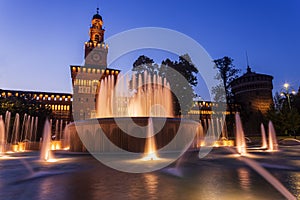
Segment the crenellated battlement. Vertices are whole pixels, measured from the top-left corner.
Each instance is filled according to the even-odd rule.
[[[85,48],[92,48],[105,49],[107,52],[109,47],[108,44],[102,43],[87,42],[85,42]]]
[[[95,68],[91,67],[77,66],[70,66],[71,68],[71,72],[72,74],[76,74],[77,75],[79,73],[96,74],[107,75],[118,75],[120,71],[120,70],[106,68],[104,69]],[[76,76],[73,77],[76,78]]]

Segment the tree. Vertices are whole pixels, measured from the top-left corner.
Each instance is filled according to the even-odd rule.
[[[235,79],[237,78],[240,71],[240,70],[235,68],[233,64],[233,59],[227,56],[224,57],[219,59],[213,60],[215,64],[214,68],[215,67],[218,71],[218,73],[215,77],[215,79],[219,80],[220,84],[212,88],[212,94],[214,94],[214,101],[219,102],[226,102],[227,104],[227,109],[229,110],[230,114],[226,116],[226,120],[227,130],[230,135],[232,135],[234,130],[234,126],[235,120],[233,113],[233,109],[235,108],[233,95],[231,91],[230,83]],[[224,95],[224,91],[225,89],[225,93]]]
[[[138,76],[138,74],[142,74],[147,71],[148,74],[155,75],[153,74],[158,73],[158,65],[155,64],[153,59],[150,58],[144,55],[141,55],[133,64],[133,66],[132,71],[136,72]]]
[[[192,87],[197,85],[197,78],[196,74],[198,73],[198,69],[194,65],[191,60],[190,56],[187,54],[183,54],[185,55],[179,56],[179,61],[172,61],[169,59],[162,61],[160,73],[161,77],[166,77],[170,84],[171,89],[173,93],[173,106],[175,115],[187,114],[191,107],[193,102],[193,97],[195,96],[193,92],[193,88]],[[174,73],[175,70],[178,73]]]
[[[276,93],[274,97],[274,105],[273,103],[267,113],[267,119],[272,121],[276,130],[279,134],[284,134],[289,135],[294,134],[299,130],[300,126],[300,115],[298,109],[292,106],[290,109],[287,98],[285,98]]]
[[[219,72],[216,76],[215,78],[221,81],[221,86],[223,86],[225,90],[226,95],[225,100],[226,98],[226,102],[231,103],[233,95],[231,91],[230,84],[233,80],[237,78],[239,73],[240,73],[240,70],[235,68],[233,64],[233,59],[229,57],[225,56],[225,57],[218,59],[217,59],[213,61],[215,64],[215,68],[217,68]],[[217,87],[212,88],[212,92],[214,93],[216,97],[221,98],[221,96],[216,93],[219,91],[220,86],[215,86]],[[223,101],[223,99],[214,99],[217,101]]]

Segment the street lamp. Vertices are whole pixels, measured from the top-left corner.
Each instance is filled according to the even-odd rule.
[[[290,88],[290,85],[288,83],[284,83],[283,88],[284,86],[284,92],[283,90],[280,94],[281,96],[285,96],[287,99],[290,112],[292,111],[291,102],[291,95],[295,95],[296,93],[294,89]],[[296,137],[296,132],[297,131],[293,130],[294,134],[295,139]]]
[[[288,102],[288,104],[290,111],[292,110],[291,106],[291,102],[290,97],[291,95],[295,95],[296,94],[295,90],[292,89],[290,92],[290,85],[288,83],[284,83],[283,88],[284,86],[284,92],[283,90],[280,94],[281,96],[285,96],[287,98]]]

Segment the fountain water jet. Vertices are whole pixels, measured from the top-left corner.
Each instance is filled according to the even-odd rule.
[[[5,142],[8,142],[6,140],[7,140],[9,132],[10,132],[10,124],[11,116],[11,112],[7,111],[6,110],[5,119],[5,123],[4,121],[5,125],[5,137],[3,138],[5,138]]]
[[[63,132],[63,142],[62,146],[64,150],[69,150],[70,148],[70,136],[71,132],[70,131],[69,126],[67,123],[66,125]]]
[[[0,155],[2,155],[5,151],[5,125],[2,118],[2,114],[0,117]]]
[[[272,122],[270,121],[269,120],[268,128],[269,142],[269,146],[268,151],[278,151],[278,145],[276,137],[276,133]]]
[[[268,148],[266,136],[265,129],[263,123],[261,123],[261,130],[262,140],[262,144],[261,148],[263,149],[267,149]]]
[[[237,152],[242,155],[245,155],[247,153],[245,137],[241,121],[239,113],[238,112],[235,114],[236,130],[236,144]]]
[[[27,115],[25,112],[23,119],[22,127],[21,132],[20,141],[22,141],[25,134],[26,124],[27,119]]]
[[[55,160],[51,150],[51,126],[48,120],[46,120],[44,127],[43,136],[42,147],[41,145],[40,159],[44,161],[50,162],[54,160]]]
[[[38,118],[36,115],[35,119],[34,132],[34,137],[33,141],[35,141],[36,143],[37,137],[37,132],[38,122]]]
[[[57,140],[59,139],[59,120],[56,120],[55,123],[55,137],[54,135],[56,141]]]
[[[147,137],[145,147],[145,157],[144,155],[143,160],[147,161],[150,160],[158,160],[158,158],[156,152],[156,143],[154,135],[153,136],[154,131],[153,122],[151,116],[148,120],[148,124]]]
[[[11,135],[10,142],[12,146],[12,150],[15,151],[19,151],[19,147],[18,145],[20,133],[20,120],[19,115],[20,114],[16,113],[14,122],[13,127],[12,133]]]
[[[31,119],[30,124],[29,135],[30,135],[28,139],[31,141],[33,141],[33,137],[34,123],[35,117],[32,116]]]
[[[59,135],[59,139],[60,141],[62,137],[63,127],[63,121],[61,118],[60,122]]]

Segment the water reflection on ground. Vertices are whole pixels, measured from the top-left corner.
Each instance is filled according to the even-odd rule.
[[[37,160],[38,155],[37,152],[31,152],[23,153],[22,157],[35,171],[34,175],[29,176],[29,172],[20,161],[19,155],[12,155],[10,158],[0,159],[0,199],[36,199],[40,200],[55,199],[70,199],[74,200],[89,199],[93,200],[100,199],[130,199],[134,200],[147,199],[210,199],[256,199],[254,200],[263,199],[284,199],[284,197],[259,175],[243,163],[220,148],[215,150],[206,157],[201,160],[197,158],[197,152],[191,152],[186,154],[184,159],[180,159],[180,163],[175,163],[164,169],[155,172],[140,174],[131,174],[117,171],[104,166],[92,157],[88,155],[81,155],[57,154],[58,162],[54,163],[44,163]],[[283,151],[276,153],[254,153],[254,159],[258,161],[286,186],[294,195],[300,198],[300,177],[299,148],[286,147]]]

